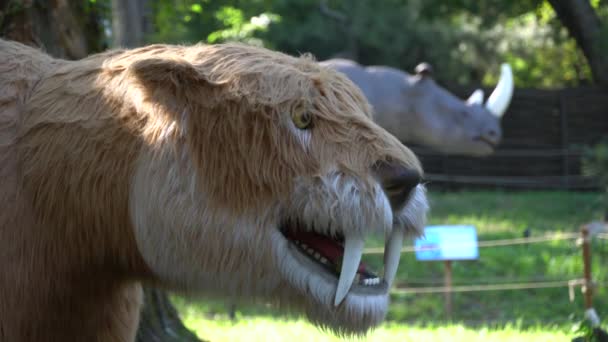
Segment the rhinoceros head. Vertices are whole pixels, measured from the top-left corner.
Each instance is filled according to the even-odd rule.
[[[461,100],[445,89],[438,85],[432,77],[432,68],[427,64],[421,64],[416,69],[416,74],[408,77],[402,96],[403,102],[400,108],[409,113],[401,119],[407,117],[411,120],[410,124],[402,122],[399,129],[395,128],[394,134],[410,142],[415,142],[435,149],[447,154],[458,154],[480,156],[491,154],[502,139],[502,134],[500,121],[508,106],[513,93],[513,79],[510,67],[506,64],[502,65],[501,77],[495,89],[484,104],[484,92],[480,89],[473,92],[466,101]],[[407,133],[403,134],[402,129],[407,129]]]

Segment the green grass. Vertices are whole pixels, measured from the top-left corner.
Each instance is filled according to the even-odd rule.
[[[443,294],[417,294],[393,295],[387,322],[367,340],[405,341],[444,338],[451,341],[479,341],[483,340],[512,341],[518,340],[551,341],[569,340],[573,335],[570,331],[573,319],[581,319],[583,306],[580,288],[575,288],[576,298],[570,303],[567,288],[532,290],[460,293],[453,294],[453,320],[446,320],[443,309]],[[480,240],[504,239],[521,237],[524,229],[529,228],[533,236],[564,232],[576,232],[581,224],[603,217],[602,195],[596,193],[476,191],[472,192],[430,193],[431,208],[430,224],[471,224],[476,226]],[[527,245],[489,248],[480,249],[480,260],[453,263],[453,277],[455,285],[580,278],[582,274],[581,251],[572,240]],[[266,340],[331,341],[333,337],[317,330],[295,317],[277,314],[272,308],[262,305],[239,305],[237,309],[239,320],[234,324],[226,318],[226,303],[218,301],[189,302],[177,297],[175,302],[190,328],[200,332],[202,337],[213,340],[254,341],[258,331]],[[403,254],[397,281],[400,285],[415,286],[441,285],[443,277],[443,264],[435,262],[417,262],[413,254]],[[593,272],[595,281],[608,283],[608,241],[593,241]],[[601,318],[608,315],[608,292],[605,287],[599,289],[595,297],[595,306]],[[376,269],[382,268],[382,256],[365,255],[364,260]]]
[[[487,328],[473,328],[462,325],[432,326],[406,326],[391,322],[384,325],[363,338],[352,340],[359,341],[406,342],[411,341],[447,341],[454,342],[521,341],[550,342],[571,341],[570,332],[559,330],[553,330],[547,327],[537,327],[524,330],[517,326],[507,326],[499,329]],[[302,342],[306,341],[315,342],[336,342],[345,340],[319,330],[303,320],[287,320],[256,317],[237,321],[236,323],[223,319],[210,320],[186,315],[185,320],[187,325],[193,328],[200,337],[210,341],[281,342],[285,341]]]

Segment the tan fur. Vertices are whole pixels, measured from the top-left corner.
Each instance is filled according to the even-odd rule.
[[[80,92],[88,80],[78,73],[71,74],[72,67],[66,62],[53,60],[37,51],[15,43],[0,41],[0,59],[4,60],[0,72],[0,237],[2,244],[0,260],[0,341],[83,341],[126,341],[132,339],[138,319],[141,289],[133,280],[137,274],[144,276],[146,268],[135,250],[127,212],[129,163],[128,155],[136,152],[133,138],[119,132],[118,123],[106,126],[117,144],[108,145],[94,136],[102,127],[91,128],[81,127],[69,118],[80,110],[78,94],[67,83],[80,79]],[[130,141],[127,145],[120,144],[121,139]]]
[[[262,49],[232,44],[213,46],[200,45],[189,47],[157,45],[126,51],[110,51],[75,62],[59,61],[20,44],[0,40],[0,151],[0,313],[0,340],[132,341],[137,324],[141,293],[139,282],[149,281],[188,290],[186,276],[199,274],[185,267],[182,278],[163,277],[161,264],[171,259],[164,254],[193,252],[183,258],[200,257],[206,275],[221,272],[222,266],[252,273],[254,267],[243,260],[259,257],[246,250],[251,242],[268,243],[268,234],[252,222],[266,222],[278,204],[290,202],[296,179],[317,179],[334,170],[365,183],[374,182],[369,167],[379,160],[389,160],[420,170],[418,162],[411,152],[371,121],[369,106],[354,85],[338,73],[318,67],[312,58],[294,58]],[[166,209],[157,210],[161,220],[170,217],[166,224],[151,228],[138,227],[133,216],[151,217],[139,195],[151,188],[149,196],[183,209],[182,217],[165,214]],[[298,106],[309,109],[314,118],[314,129],[304,132],[292,126],[290,113]],[[238,241],[238,233],[218,217],[231,217],[255,241]],[[162,233],[170,240],[178,235],[186,250],[149,236]],[[272,250],[262,248],[260,260],[271,264]],[[189,183],[189,194],[202,198],[189,200],[183,187]],[[178,229],[182,225],[201,228],[187,231]],[[260,267],[258,278],[270,271]],[[199,201],[204,208],[193,207]]]

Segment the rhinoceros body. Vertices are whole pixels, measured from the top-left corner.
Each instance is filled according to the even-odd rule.
[[[509,103],[513,89],[512,76],[509,67],[503,64],[503,73],[496,89],[484,105],[483,94],[479,89],[465,102],[437,84],[429,74],[429,68],[419,68],[419,72],[413,75],[394,68],[383,66],[363,66],[353,61],[345,59],[332,59],[320,63],[346,74],[362,90],[375,110],[374,118],[376,122],[405,143],[414,144],[432,148],[443,153],[476,156],[481,156],[491,154],[502,138],[500,120]]]

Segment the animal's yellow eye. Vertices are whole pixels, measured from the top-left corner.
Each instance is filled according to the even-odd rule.
[[[305,130],[303,129],[308,129],[312,127],[312,114],[305,108],[296,108],[292,113],[292,120],[295,126],[300,129]]]

